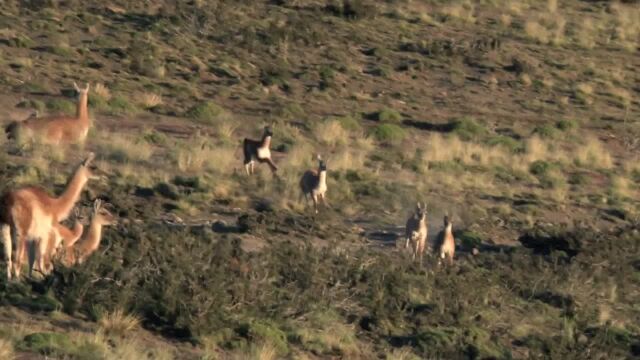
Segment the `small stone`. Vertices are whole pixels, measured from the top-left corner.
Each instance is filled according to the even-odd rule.
[[[478,249],[474,247],[472,250],[472,255],[477,256],[479,254],[479,250]]]

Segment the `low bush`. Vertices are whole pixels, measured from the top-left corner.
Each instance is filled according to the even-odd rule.
[[[392,124],[380,124],[372,129],[371,133],[376,140],[392,144],[396,144],[401,142],[406,136],[406,131],[398,125]]]

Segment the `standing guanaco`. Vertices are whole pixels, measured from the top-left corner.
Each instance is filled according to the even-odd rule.
[[[446,259],[450,265],[452,265],[455,252],[455,241],[452,230],[452,222],[448,216],[444,216],[444,229],[439,235],[438,243],[439,247],[439,255],[440,259],[439,262]]]
[[[315,213],[318,214],[318,202],[321,201],[324,207],[327,207],[326,197],[327,185],[326,179],[327,171],[326,163],[321,158],[319,154],[317,157],[319,164],[317,170],[307,170],[303,175],[300,181],[300,185],[301,191],[307,202],[310,194],[313,201],[314,209]]]
[[[425,249],[428,232],[427,223],[427,207],[426,202],[423,207],[418,201],[415,211],[409,218],[406,223],[405,234],[405,248],[407,248],[411,242],[413,249],[413,254],[412,258],[414,261],[418,259],[421,263]]]
[[[13,272],[18,279],[27,246],[29,246],[28,258],[29,262],[29,275],[31,275],[34,263],[37,259],[40,270],[44,269],[44,258],[54,225],[68,218],[87,182],[91,179],[96,179],[89,166],[95,155],[91,152],[79,165],[68,182],[65,191],[58,197],[52,197],[43,189],[39,187],[28,186],[7,192],[0,199],[0,225],[7,262],[7,276],[10,280]],[[11,251],[14,244],[17,248],[16,254]],[[12,257],[16,263],[12,265]]]
[[[88,100],[89,84],[87,83],[85,88],[79,88],[74,81],[74,86],[78,94],[78,99],[76,112],[76,116],[61,115],[57,115],[45,117],[31,117],[22,121],[11,123],[4,128],[9,138],[18,138],[23,136],[26,138],[36,138],[45,143],[57,145],[63,143],[67,144],[74,143],[83,143],[85,140],[89,131],[90,123],[88,112]]]
[[[278,169],[271,157],[270,145],[273,134],[272,130],[270,126],[265,126],[261,141],[245,138],[243,142],[244,164],[247,175],[250,175],[254,173],[254,165],[255,161],[268,164],[272,172],[275,173]]]
[[[65,264],[70,265],[77,263],[81,264],[93,253],[98,249],[101,240],[102,232],[102,227],[115,224],[116,220],[115,216],[110,213],[106,208],[104,208],[101,200],[95,200],[92,214],[90,224],[87,231],[83,235],[80,241],[79,241],[70,249],[66,253]]]

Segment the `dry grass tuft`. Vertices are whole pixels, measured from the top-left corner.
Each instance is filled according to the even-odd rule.
[[[153,146],[146,142],[141,140],[135,140],[125,135],[112,133],[110,135],[97,139],[98,152],[103,156],[118,163],[137,162],[146,162],[153,156],[154,152]]]
[[[98,83],[93,86],[92,93],[93,91],[93,93],[106,101],[110,100],[111,98],[111,93],[109,89],[103,84],[102,83]]]
[[[127,336],[131,332],[139,328],[140,324],[140,319],[135,316],[126,314],[121,310],[118,310],[104,315],[98,320],[98,325],[105,335],[123,338]]]
[[[349,134],[340,123],[339,121],[335,120],[329,120],[318,123],[315,127],[313,131],[315,136],[321,144],[326,145],[330,147],[334,147],[340,145],[346,144],[349,138]]]
[[[4,339],[0,339],[0,359],[7,360],[12,360],[16,358],[16,355],[14,351],[13,344],[9,341]]]
[[[533,39],[542,44],[560,45],[564,40],[566,21],[561,15],[556,14],[552,16],[547,16],[543,18],[528,20],[525,24],[524,30],[526,35],[530,38]]]
[[[475,8],[473,4],[469,1],[464,1],[466,2],[452,4],[444,6],[441,10],[441,13],[447,16],[467,22],[472,23],[476,22],[476,18],[474,15]]]
[[[145,108],[148,109],[155,107],[159,105],[163,104],[163,100],[161,96],[157,94],[146,92],[145,93],[141,93],[137,95],[137,102]]]
[[[588,166],[596,168],[609,169],[613,167],[613,160],[611,155],[605,148],[602,142],[596,138],[589,138],[573,152],[574,156],[574,161],[578,164],[584,166]]]

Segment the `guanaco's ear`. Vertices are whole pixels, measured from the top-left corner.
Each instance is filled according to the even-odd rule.
[[[85,87],[84,92],[88,92],[89,90],[89,86],[90,86],[88,82],[87,82]]]
[[[94,160],[95,156],[96,155],[92,152],[90,152],[84,160],[82,164],[82,165],[86,167],[86,166],[90,165],[90,163]]]
[[[97,198],[94,202],[94,211],[97,213],[99,211],[102,206],[102,200],[98,199]]]
[[[81,90],[78,86],[76,82],[74,81],[73,83],[74,87],[77,92],[81,92]]]

